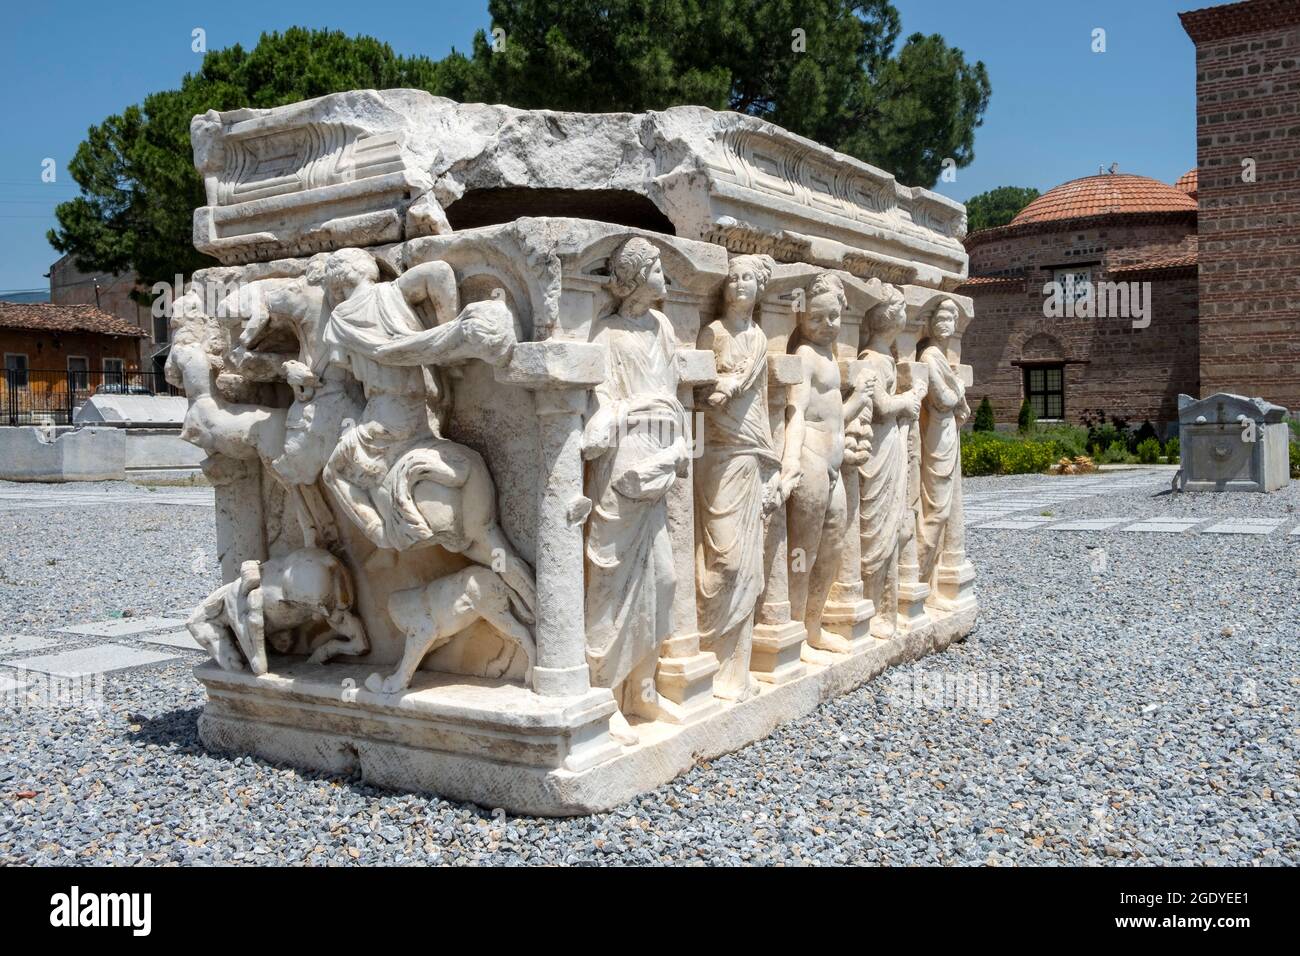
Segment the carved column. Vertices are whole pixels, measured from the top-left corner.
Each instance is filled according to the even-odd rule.
[[[786,510],[782,505],[771,516],[768,523],[765,552],[765,588],[754,629],[751,671],[757,679],[771,683],[784,683],[802,676],[807,669],[800,658],[806,631],[802,621],[792,621],[788,592],[788,568]],[[802,362],[797,355],[768,355],[768,402],[775,449],[779,453],[784,449],[785,421],[789,387],[803,380]]]
[[[837,646],[826,646],[821,649],[859,653],[870,645],[870,622],[875,613],[874,602],[865,598],[861,567],[860,506],[860,476],[857,464],[846,464],[841,471],[847,505],[846,539],[843,546],[840,568],[822,616],[823,628],[847,642],[847,648],[837,642]],[[840,362],[841,381],[847,386],[868,362],[854,359]],[[810,634],[809,643],[814,644]]]
[[[533,390],[540,429],[541,466],[539,475],[536,533],[536,582],[538,609],[536,626],[537,662],[533,669],[533,689],[543,696],[568,696],[586,694],[591,688],[586,653],[584,602],[584,561],[582,528],[592,504],[583,494],[583,466],[580,443],[589,389],[605,377],[606,356],[600,345],[554,339],[517,344],[509,364],[495,373],[499,381]]]
[[[713,696],[713,677],[720,667],[714,653],[701,651],[698,627],[696,582],[696,536],[694,490],[694,471],[699,452],[699,446],[693,443],[689,474],[676,480],[667,498],[667,518],[674,551],[676,582],[672,615],[673,621],[672,636],[663,643],[656,677],[661,719],[676,723],[693,722],[717,710],[719,705]],[[679,397],[685,409],[696,443],[703,437],[694,433],[694,388],[717,381],[712,351],[682,349],[675,354],[679,373]]]
[[[920,494],[919,458],[920,454],[919,422],[900,423],[908,450],[907,461],[907,508],[910,513],[904,516],[903,539],[898,571],[898,597],[897,628],[901,634],[930,626],[931,620],[925,609],[925,604],[930,592],[929,584],[919,580],[919,565],[916,541],[917,514]],[[901,393],[912,388],[914,383],[928,383],[928,371],[924,363],[913,361],[898,361],[897,366],[897,392]]]
[[[931,606],[945,611],[958,612],[977,606],[974,588],[975,571],[972,564],[967,560],[964,548],[964,517],[960,450],[959,446],[957,465],[954,481],[953,500],[945,532],[942,550],[935,570],[933,590],[927,603]],[[971,366],[958,364],[957,369],[959,377],[968,389],[973,385],[973,371]]]
[[[266,560],[267,554],[263,505],[262,470],[259,462],[216,455],[203,459],[201,469],[214,488],[215,508],[219,517],[216,523],[217,535],[217,552],[223,584],[238,579],[240,566],[246,560]]]

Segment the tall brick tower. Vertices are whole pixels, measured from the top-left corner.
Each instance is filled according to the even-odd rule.
[[[1196,46],[1198,183],[1200,388],[1202,395],[1224,391],[1260,396],[1300,411],[1300,0],[1248,0],[1180,14],[1184,28]]]

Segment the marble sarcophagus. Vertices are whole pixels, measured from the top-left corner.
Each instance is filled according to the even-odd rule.
[[[207,453],[204,469],[215,487],[222,584],[191,616],[188,627],[213,658],[195,670],[209,697],[199,725],[206,746],[526,813],[573,814],[610,808],[709,757],[742,746],[897,663],[944,648],[975,626],[974,572],[963,551],[959,430],[971,377],[959,354],[972,303],[950,291],[966,276],[963,206],[751,117],[690,107],[645,114],[570,114],[452,103],[414,90],[348,92],[273,110],[238,110],[195,117],[192,139],[208,202],[195,213],[195,245],[223,264],[200,271],[173,305],[169,374],[189,395],[184,435]]]

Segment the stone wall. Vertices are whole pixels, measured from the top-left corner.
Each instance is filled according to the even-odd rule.
[[[1256,0],[1181,14],[1182,23],[1196,45],[1200,251],[1200,395],[1221,391],[1262,397],[1293,409],[1300,407],[1300,216],[1300,5],[1290,0]],[[1245,160],[1254,161],[1254,182],[1243,176]]]

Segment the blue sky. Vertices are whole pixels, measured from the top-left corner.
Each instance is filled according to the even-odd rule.
[[[239,43],[252,47],[262,31],[301,25],[377,35],[401,53],[442,57],[453,47],[468,50],[475,29],[487,26],[486,0],[389,0],[381,5],[339,0],[204,3],[72,2],[47,1],[40,3],[9,3],[0,20],[0,115],[6,135],[0,149],[0,292],[47,287],[43,274],[57,257],[44,238],[56,203],[77,193],[65,167],[89,126],[158,90],[177,86],[183,74],[197,68],[201,57],[191,50],[191,30],[204,28],[209,50]],[[1193,0],[896,0],[905,32],[937,32],[988,67],[994,92],[983,126],[976,132],[976,161],[937,189],[960,200],[999,185],[1029,185],[1044,189],[1117,161],[1121,169],[1171,181],[1195,165],[1194,48],[1177,21],[1177,10],[1211,5]],[[41,163],[48,157],[56,161],[57,181],[41,183]],[[1092,53],[1092,30],[1106,30],[1106,53]]]

